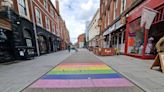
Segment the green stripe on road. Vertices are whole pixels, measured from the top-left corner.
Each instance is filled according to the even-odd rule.
[[[115,71],[111,70],[81,70],[83,71],[76,70],[78,71],[75,70],[73,71],[51,71],[46,75],[54,75],[67,74],[108,74],[117,73]]]

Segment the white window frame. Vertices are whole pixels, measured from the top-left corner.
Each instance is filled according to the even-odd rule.
[[[53,18],[54,18],[54,10],[52,6],[50,8],[50,13]]]
[[[37,25],[43,27],[42,15],[40,10],[38,9],[40,8],[35,7],[35,16]],[[37,16],[37,12],[39,12],[40,19],[41,23],[37,22],[39,21]]]
[[[49,17],[46,16],[45,20],[46,18],[46,28],[49,32],[50,30],[50,21]]]
[[[26,10],[27,15],[21,13],[21,9],[19,3],[20,3],[19,0],[17,0],[17,3],[19,14],[20,15],[25,18],[29,20],[30,20],[29,13],[29,8],[27,0],[25,0],[25,3],[24,1]]]
[[[116,19],[117,12],[118,6],[118,0],[114,0],[114,19]]]
[[[126,10],[127,0],[124,0],[124,10]]]
[[[109,9],[107,14],[108,18],[108,25],[110,25],[110,11]]]
[[[123,13],[126,9],[126,0],[121,0],[121,9],[120,13]]]
[[[52,31],[55,35],[55,23],[53,21],[51,25],[52,27]]]
[[[45,9],[48,10],[48,1],[47,0],[43,0],[43,4]]]

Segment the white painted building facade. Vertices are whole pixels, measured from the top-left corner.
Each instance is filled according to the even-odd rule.
[[[89,46],[90,46],[96,47],[97,41],[96,43],[96,39],[94,39],[96,36],[100,34],[100,29],[98,25],[98,23],[100,16],[100,11],[99,8],[93,18],[88,27],[88,32],[89,36],[88,34],[89,38]]]

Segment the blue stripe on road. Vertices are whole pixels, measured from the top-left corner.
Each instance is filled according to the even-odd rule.
[[[67,79],[65,80],[70,79],[98,79],[111,78],[122,78],[122,75],[121,75],[117,73],[113,74],[87,74],[73,75],[46,75],[41,78],[44,79]]]

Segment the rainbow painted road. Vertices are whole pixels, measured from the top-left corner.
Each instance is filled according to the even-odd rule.
[[[125,78],[120,74],[115,71],[110,67],[103,63],[98,61],[98,60],[96,57],[92,57],[97,59],[95,62],[91,62],[92,60],[88,62],[82,62],[82,59],[81,62],[71,62],[67,61],[70,59],[66,59],[66,61],[60,64],[43,76],[38,80],[28,87],[27,90],[24,91],[26,92],[60,92],[56,90],[59,89],[70,89],[87,88],[109,88],[107,89],[112,88],[116,90],[116,92],[120,92],[124,91],[125,92],[129,92],[125,90],[126,87],[129,91],[130,92],[142,92],[141,90]],[[78,58],[74,60],[72,56],[70,60],[75,61],[79,59]],[[82,92],[78,90],[74,91],[72,92]],[[76,54],[72,55],[75,57],[78,55]],[[117,91],[117,89],[120,89],[122,91]],[[122,90],[119,88],[124,88],[124,90]],[[50,90],[50,89],[54,91],[48,91],[48,89]],[[86,57],[83,61],[87,60]],[[69,91],[67,90],[63,91],[65,92]],[[107,92],[105,91],[100,91],[102,92]],[[44,89],[44,91],[43,90],[41,91],[41,89]],[[98,92],[100,92],[99,91],[95,91]],[[88,55],[90,55],[89,53]],[[109,92],[109,90],[107,91]],[[86,92],[88,92],[87,90]]]

